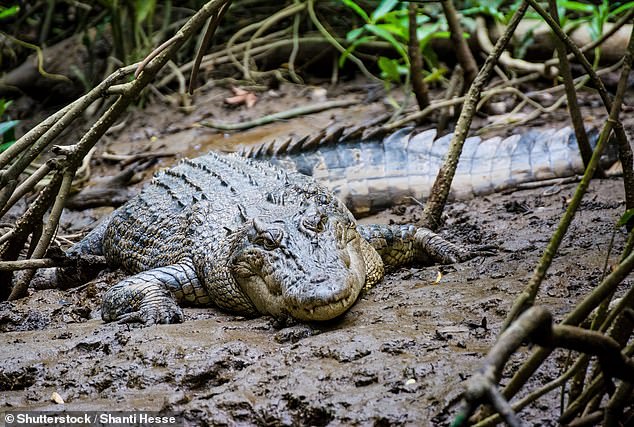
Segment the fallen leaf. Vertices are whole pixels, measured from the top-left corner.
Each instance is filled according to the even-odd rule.
[[[55,392],[53,392],[50,397],[50,400],[55,403],[58,404],[63,404],[65,403],[63,399],[59,393]]]
[[[247,91],[241,88],[237,87],[232,87],[232,89],[234,96],[223,99],[225,103],[231,105],[239,105],[244,104],[248,108],[253,107],[257,101],[257,95],[253,92]]]

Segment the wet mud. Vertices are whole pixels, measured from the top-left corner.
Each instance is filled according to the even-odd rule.
[[[280,325],[267,318],[245,319],[213,309],[185,308],[185,323],[145,327],[102,323],[99,311],[101,295],[122,276],[118,271],[105,271],[97,280],[73,290],[39,290],[18,301],[0,303],[0,410],[23,408],[35,410],[150,410],[177,414],[185,425],[312,425],[445,425],[450,423],[467,378],[478,369],[481,359],[493,342],[515,297],[522,291],[575,190],[574,183],[559,186],[520,191],[449,204],[441,234],[453,242],[464,245],[494,244],[500,248],[495,255],[448,266],[412,267],[389,273],[384,280],[365,292],[345,315],[326,323]],[[336,110],[233,134],[213,132],[196,124],[208,117],[234,121],[286,108],[309,101],[309,96],[298,92],[287,96],[285,105],[274,95],[264,95],[256,110],[249,112],[222,107],[220,94],[198,100],[195,112],[168,113],[156,106],[130,114],[128,124],[111,133],[95,154],[94,175],[113,175],[119,166],[101,158],[101,153],[132,154],[155,151],[172,154],[159,160],[154,168],[164,167],[184,156],[194,156],[213,147],[227,152],[277,135],[319,130],[333,119],[352,122],[386,111],[377,103],[344,110]],[[540,291],[539,299],[559,320],[600,280],[613,234],[615,244],[607,265],[616,261],[626,233],[615,225],[625,206],[622,185],[618,179],[594,180]],[[559,401],[558,390],[520,414],[529,424],[556,425]],[[112,208],[63,213],[60,235],[86,230]],[[365,223],[417,223],[423,212],[418,205],[396,208],[361,220]],[[568,354],[556,351],[528,386],[535,387],[558,376]],[[505,371],[503,384],[521,363],[521,357],[514,357]],[[53,403],[51,393],[59,393],[65,404]],[[628,278],[619,292],[632,283]],[[344,96],[361,96],[353,91]]]
[[[94,283],[69,291],[47,290],[34,293],[29,298],[0,304],[0,404],[1,408],[62,409],[49,398],[54,391],[63,396],[65,410],[147,409],[179,414],[187,424],[216,425],[421,425],[448,424],[466,379],[479,367],[479,360],[491,344],[514,297],[523,289],[574,189],[574,184],[556,188],[528,190],[450,205],[442,235],[460,244],[498,244],[498,254],[449,266],[401,269],[388,275],[383,281],[365,292],[346,315],[325,324],[279,326],[267,318],[244,319],[212,309],[185,309],[186,320],[183,324],[142,327],[103,323],[99,317],[100,294],[121,275],[115,272],[105,273]],[[623,208],[621,184],[615,180],[595,181],[544,284],[539,301],[561,318],[600,278],[614,225]],[[415,222],[421,215],[420,207],[402,207],[362,220],[366,222]],[[557,394],[524,412],[522,417],[535,422],[555,423]],[[556,375],[566,356],[557,352],[535,380],[545,383]],[[625,233],[616,230],[615,249],[621,247]],[[515,358],[505,376],[519,364]]]

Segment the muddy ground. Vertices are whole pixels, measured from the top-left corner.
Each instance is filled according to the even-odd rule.
[[[466,380],[478,367],[482,357],[493,342],[512,303],[525,286],[576,186],[570,184],[499,194],[448,205],[442,236],[462,245],[498,244],[498,254],[449,266],[402,269],[388,275],[381,283],[364,293],[344,317],[327,323],[280,327],[268,318],[246,319],[212,309],[186,309],[184,324],[142,327],[101,322],[99,306],[103,291],[121,275],[108,271],[92,284],[68,291],[48,290],[34,292],[26,299],[0,305],[0,410],[23,408],[38,410],[158,410],[179,415],[186,425],[442,425],[450,422]],[[274,105],[284,104],[286,108],[309,101],[316,91],[292,87],[281,98],[265,92],[255,111],[225,108],[221,101],[230,91],[218,87],[205,92],[191,113],[158,104],[130,114],[125,125],[108,136],[93,158],[94,175],[112,175],[122,167],[101,159],[103,151],[125,154],[159,150],[175,155],[159,159],[158,167],[171,164],[178,158],[215,148],[227,151],[279,134],[312,132],[333,119],[350,122],[385,111],[385,105],[377,103],[323,113],[228,136],[196,125],[207,116],[230,121],[274,111]],[[616,232],[615,249],[608,260],[615,262],[624,239],[624,230],[615,230],[615,223],[624,210],[622,183],[616,178],[594,181],[543,284],[539,299],[559,319],[600,280],[612,234]],[[559,397],[558,390],[521,413],[531,425],[556,425]],[[64,213],[60,234],[72,234],[89,227],[110,208]],[[420,206],[394,208],[361,221],[406,223],[420,220]],[[568,355],[557,351],[532,381],[531,388],[557,377]],[[339,96],[362,98],[367,89],[342,91]],[[510,362],[503,383],[520,362],[519,356]],[[66,403],[52,403],[51,393],[57,392]],[[631,285],[630,278],[618,292]]]

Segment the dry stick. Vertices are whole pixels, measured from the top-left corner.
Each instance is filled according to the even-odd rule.
[[[540,307],[534,307],[524,313],[503,332],[482,362],[482,368],[467,381],[467,388],[464,394],[464,402],[463,407],[458,413],[452,426],[460,426],[467,422],[470,417],[486,394],[489,389],[496,388],[505,365],[511,356],[528,337],[532,337],[538,331],[544,334],[552,321],[551,313]]]
[[[306,6],[304,3],[299,5],[291,5],[277,12],[273,15],[261,21],[249,25],[236,32],[228,41],[225,48],[228,58],[234,66],[244,74],[248,73],[234,54],[234,42],[244,35],[254,30],[257,30],[271,20],[276,21],[285,17],[291,16]],[[243,44],[244,49],[245,49],[257,41],[252,38]]]
[[[329,109],[347,107],[358,103],[358,100],[335,100],[294,108],[280,112],[271,114],[254,120],[237,123],[227,123],[212,121],[204,121],[199,124],[208,127],[223,130],[242,130],[270,123],[275,121],[323,111]]]
[[[587,134],[584,127],[583,120],[579,107],[572,75],[570,68],[569,62],[566,56],[566,49],[562,41],[558,37],[553,37],[559,60],[560,74],[564,81],[569,111],[581,156],[583,160],[584,166],[588,166],[592,153],[592,149],[588,140]],[[549,0],[549,8],[554,21],[559,22],[556,0]]]
[[[508,52],[504,51],[499,58],[499,63],[510,69],[527,73],[537,72],[541,75],[550,76],[550,73],[557,74],[557,69],[553,70],[552,67],[547,68],[542,64],[533,63],[528,61],[511,57],[511,56]],[[489,53],[493,50],[493,46],[489,37],[487,26],[483,17],[476,17],[476,37],[481,48],[485,53]]]
[[[153,79],[158,72],[184,43],[189,38],[201,27],[210,16],[215,13],[227,0],[211,0],[201,7],[176,34],[172,43],[147,64],[144,70],[136,80],[125,84],[126,90],[103,115],[93,125],[75,146],[70,148],[71,152],[67,158],[66,171],[75,170],[83,158],[92,148],[103,134],[112,126],[127,107],[139,94],[144,87]],[[7,245],[12,251],[7,254],[7,249],[3,253],[3,261],[17,254],[24,245],[24,241],[17,240],[13,237]],[[36,252],[46,250],[48,236],[45,232],[40,239],[36,248]],[[26,285],[21,285],[12,291],[10,298],[15,298],[26,291]],[[50,195],[56,178],[61,176],[58,172],[45,190],[45,194]],[[57,224],[51,224],[49,228],[56,228]],[[44,200],[45,208],[51,205],[45,203],[49,200]]]
[[[527,287],[515,301],[505,321],[504,328],[510,324],[525,308],[533,303],[536,297],[543,279],[561,242],[588,187],[591,179],[597,169],[600,157],[613,127],[617,123],[632,61],[632,56],[634,49],[633,37],[631,37],[616,95],[614,102],[610,101],[611,109],[608,119],[600,135],[599,140],[581,181],[568,207],[539,262]]]
[[[530,393],[520,400],[512,404],[511,407],[514,411],[519,411],[542,396],[562,385],[576,373],[590,358],[589,356],[584,354],[578,358],[576,362],[563,374],[554,380],[546,384],[541,388]],[[490,427],[497,424],[501,421],[501,417],[498,413],[484,419],[473,425],[473,427]]]
[[[478,373],[469,379],[467,389],[465,393],[466,409],[473,411],[476,405],[484,396],[488,389],[495,388],[501,376],[502,370],[510,357],[523,342],[528,338],[535,344],[548,348],[561,347],[589,354],[597,355],[605,373],[619,379],[630,382],[634,382],[634,361],[622,353],[619,344],[615,340],[600,333],[569,325],[552,325],[552,315],[542,307],[534,306],[522,313],[500,336],[496,343],[484,359],[483,366]],[[460,419],[466,421],[471,414],[463,412],[459,414]]]
[[[0,168],[4,167],[20,153],[30,146],[45,133],[50,129],[53,124],[66,114],[68,110],[72,107],[73,102],[50,116],[33,128],[20,138],[6,150],[0,154]],[[4,176],[4,171],[0,171],[0,177]],[[2,182],[1,177],[0,182]]]
[[[263,21],[257,22],[249,25],[237,31],[227,42],[225,50],[227,54],[229,60],[238,70],[243,71],[241,63],[237,59],[234,54],[234,49],[238,47],[234,45],[235,41],[239,39],[241,36],[259,28],[265,20]],[[290,8],[297,7],[295,6],[288,6],[275,14],[282,13]],[[241,45],[241,48],[246,46],[249,42],[248,40]]]
[[[37,170],[15,189],[14,193],[6,203],[0,210],[0,218],[23,196],[33,189],[37,183],[47,175],[50,171],[58,168],[59,159],[50,159],[40,166]]]
[[[607,111],[612,112],[612,101],[602,81],[597,75],[592,66],[585,56],[576,45],[543,8],[538,3],[536,0],[526,0],[537,13],[544,19],[559,38],[566,44],[567,48],[574,53],[576,58],[589,75],[605,106]],[[624,184],[626,203],[626,208],[630,209],[634,208],[634,156],[621,122],[617,119],[614,124],[614,129],[618,145],[619,152],[619,156],[623,169]],[[631,69],[634,46],[634,24],[624,60],[624,69]],[[631,229],[634,224],[628,222],[628,229]]]
[[[454,68],[444,96],[444,100],[453,99],[463,92],[465,86],[463,69],[458,63]],[[441,134],[447,127],[451,113],[451,108],[445,108],[440,110],[440,115],[438,118],[438,123],[436,127],[437,134]],[[454,113],[454,117],[458,114]],[[453,111],[459,111],[457,109]]]
[[[166,49],[172,44],[177,41],[176,35],[164,42],[156,48],[145,57],[141,63],[139,63],[135,71],[134,76],[135,80],[139,76],[149,62],[159,54]]]
[[[505,32],[497,42],[495,48],[487,58],[485,63],[470,87],[453,135],[446,159],[439,171],[432,188],[423,213],[423,224],[429,228],[436,229],[440,223],[442,212],[446,203],[450,188],[464,143],[468,134],[478,100],[497,60],[504,50],[517,26],[527,10],[528,3],[523,1],[509,23]]]
[[[295,15],[306,8],[306,3],[299,3],[287,9],[277,13],[266,19],[262,23],[249,40],[246,45],[243,56],[243,71],[245,80],[251,80],[252,78],[249,63],[251,47],[254,39],[257,39],[261,34],[272,26],[277,22],[289,16]]]
[[[107,88],[127,75],[133,70],[135,66],[129,66],[116,71],[85,95],[75,101],[67,107],[63,109],[64,113],[59,116],[57,112],[54,117],[60,117],[36,139],[34,134],[27,133],[14,144],[20,144],[22,149],[27,151],[7,169],[3,171],[3,173],[0,178],[0,186],[6,185],[6,182],[17,179],[18,177],[25,169],[50,143],[53,139],[78,117],[79,117],[86,108],[96,100],[102,97]],[[29,141],[30,145],[26,146],[24,141]]]
[[[314,8],[314,0],[308,0],[308,10],[311,20],[316,27],[319,31],[329,42],[333,46],[341,53],[345,53],[346,49],[330,34],[317,18]],[[362,61],[352,54],[350,54],[346,57],[352,61],[366,77],[374,81],[381,81],[369,72],[365,66]]]
[[[38,259],[44,256],[55,233],[68,195],[70,191],[71,186],[75,173],[76,169],[72,166],[64,171],[60,189],[54,203],[43,231],[31,255],[31,259]],[[9,296],[8,300],[14,300],[26,296],[29,283],[37,270],[31,269],[25,272],[15,284]]]
[[[606,297],[612,293],[627,275],[631,272],[634,267],[634,252],[632,252],[588,295],[568,314],[562,322],[565,325],[579,325]],[[506,398],[509,399],[516,394],[523,385],[541,364],[551,353],[553,349],[545,348],[538,348],[515,374],[505,388],[503,392]]]
[[[588,355],[582,355],[568,371],[560,377],[545,386],[541,389],[534,392],[512,405],[513,409],[517,411],[534,401],[542,395],[560,385],[578,371],[584,370],[589,360]],[[612,310],[599,329],[600,332],[605,332],[611,324],[619,325],[623,325],[627,322],[619,320],[613,321],[626,307],[632,306],[634,299],[634,287],[628,291],[628,292]],[[603,296],[609,296],[613,293],[621,279],[617,278],[611,281],[602,282],[600,287],[601,295],[599,298],[594,298],[595,301]],[[569,420],[576,412],[572,411],[571,408],[580,410],[582,406],[588,399],[578,395],[565,414]],[[630,232],[626,246],[621,257],[621,262],[625,260],[631,253],[632,246],[634,245],[634,232]],[[479,427],[491,426],[499,422],[499,415],[496,414],[479,422],[476,426]],[[586,389],[587,396],[591,396],[597,394],[597,390],[602,383],[594,383]],[[533,359],[545,358],[549,354],[547,349],[541,349],[533,355]],[[618,342],[622,342],[618,335],[624,336],[629,336],[629,332],[625,331],[623,333],[615,332],[614,328],[610,336]],[[581,304],[587,307],[586,311],[594,309],[593,304]],[[569,316],[564,322],[571,324],[576,324],[570,320],[576,320]],[[582,312],[577,318],[584,317]],[[625,269],[623,274],[627,275],[627,269]]]
[[[13,261],[17,260],[29,236],[42,220],[43,216],[54,201],[61,182],[62,175],[59,172],[54,175],[49,183],[38,195],[34,202],[29,206],[27,210],[16,222],[14,229],[9,232],[10,237],[7,242],[2,245],[0,249],[0,259],[4,261]],[[0,289],[0,296],[2,300],[6,300],[9,295],[12,273],[8,272],[0,272],[0,283],[4,284]]]
[[[0,261],[0,271],[12,271],[26,269],[42,268],[55,267],[62,267],[68,264],[62,260],[47,258],[42,258],[40,259],[31,259],[12,261]]]
[[[217,52],[211,53],[203,56],[202,60],[201,67],[205,67],[210,66],[216,63],[230,62],[230,59],[227,54],[228,51],[239,51],[244,48],[247,42],[244,42],[230,47],[226,47]],[[282,35],[286,33],[286,30],[282,30],[262,37],[254,42],[260,44],[268,43],[269,40]],[[154,85],[159,88],[168,84],[175,77],[175,73],[170,73]],[[194,60],[193,60],[179,67],[179,70],[183,73],[192,70],[194,65]],[[266,45],[264,46],[259,46],[253,50],[254,52],[259,48],[258,53],[271,47]]]
[[[302,80],[296,73],[295,67],[295,63],[299,49],[299,37],[300,13],[294,15],[292,30],[292,49],[290,55],[289,54],[288,67],[289,75],[294,82],[298,84],[303,84]],[[300,0],[293,0],[297,4]]]
[[[410,72],[412,88],[413,89],[418,105],[420,111],[429,105],[429,95],[427,87],[422,75],[422,59],[417,34],[417,26],[416,22],[417,12],[417,5],[410,1],[408,8],[409,34],[408,50],[410,61]]]
[[[606,426],[618,426],[623,414],[623,410],[627,404],[631,402],[632,395],[634,394],[634,384],[623,382],[619,386],[614,394],[608,402],[605,409],[603,425]]]
[[[432,101],[426,109],[409,114],[401,119],[384,125],[381,127],[382,131],[390,131],[401,127],[410,122],[419,120],[437,109],[462,104],[466,98],[465,96],[439,101]],[[490,89],[482,92],[482,96],[491,96],[502,92],[506,87],[537,79],[540,77],[539,74],[531,74],[496,85]]]
[[[595,377],[589,385],[578,398],[569,405],[560,417],[558,421],[562,424],[567,424],[572,421],[576,414],[580,413],[587,404],[594,398],[599,395],[602,389],[606,384],[604,375],[601,373]],[[630,344],[621,352],[626,356],[631,357],[634,352],[634,344]]]
[[[218,26],[224,15],[230,6],[232,0],[228,0],[226,4],[224,4],[216,16],[211,17],[209,20],[209,24],[205,32],[192,66],[192,67],[188,89],[189,94],[192,95],[194,90],[199,69],[201,63],[205,52],[206,51],[212,36],[216,31]]]
[[[464,32],[460,23],[456,10],[452,1],[450,0],[442,0],[441,2],[450,32],[451,41],[455,49],[455,53],[458,61],[464,71],[465,81],[464,87],[470,86],[478,72],[477,64],[463,34]]]

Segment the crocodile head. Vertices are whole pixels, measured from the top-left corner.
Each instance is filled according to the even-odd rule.
[[[290,214],[285,217],[262,217],[250,219],[245,225],[240,242],[235,245],[231,255],[229,269],[238,286],[261,313],[279,317],[289,316],[301,320],[328,320],[342,314],[354,303],[365,283],[366,272],[360,236],[356,229],[356,223],[347,210],[325,210],[312,205],[300,213]]]

